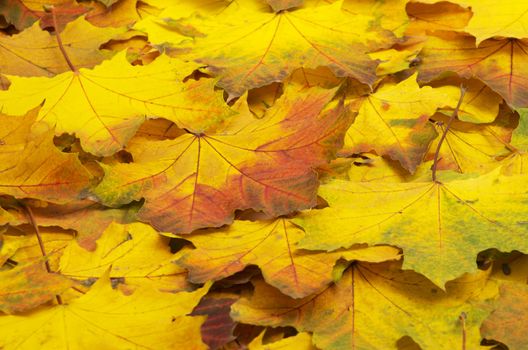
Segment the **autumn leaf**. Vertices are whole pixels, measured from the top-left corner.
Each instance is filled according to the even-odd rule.
[[[25,29],[40,20],[40,27],[45,28],[53,25],[52,15],[44,10],[46,7],[53,6],[56,11],[56,22],[60,31],[64,26],[76,18],[89,11],[89,8],[83,6],[72,0],[4,0],[0,5],[0,13],[6,20],[9,23],[19,30]]]
[[[79,196],[81,191],[89,186],[91,177],[74,154],[63,154],[53,145],[53,132],[42,124],[35,124],[39,107],[30,111],[24,116],[10,116],[0,113],[0,122],[4,126],[0,132],[0,158],[2,177],[0,181],[0,194],[9,195],[19,198],[25,198],[30,197],[47,201],[63,203]],[[34,132],[30,130],[33,126]]]
[[[523,316],[528,272],[527,216],[528,104],[526,59],[528,6],[523,1],[427,0],[6,0],[0,1],[0,318],[0,349],[208,349],[381,350],[525,348]]]
[[[297,67],[314,68],[327,65],[338,77],[348,76],[353,77],[366,84],[372,84],[375,79],[375,70],[377,63],[369,58],[365,53],[392,45],[393,37],[389,32],[370,29],[371,17],[363,15],[352,15],[340,9],[342,1],[338,1],[332,5],[274,13],[258,11],[241,6],[230,12],[224,12],[221,17],[212,18],[209,25],[201,27],[207,36],[203,38],[197,38],[189,57],[209,66],[209,70],[220,78],[218,85],[226,90],[231,98],[240,96],[247,90],[285,79]],[[249,40],[253,45],[247,46]]]
[[[524,217],[526,208],[518,204],[526,200],[525,176],[501,176],[497,169],[489,174],[462,179],[450,179],[440,182],[420,182],[398,183],[381,182],[358,183],[336,180],[321,186],[319,193],[329,204],[329,208],[304,213],[293,221],[305,229],[307,235],[299,244],[300,248],[332,250],[358,243],[381,244],[389,242],[404,250],[404,268],[414,270],[425,275],[439,286],[464,273],[476,271],[475,257],[479,251],[492,247],[505,251],[524,249],[527,226],[519,218]],[[449,258],[457,255],[456,261]]]
[[[459,96],[460,86],[463,85],[466,90],[464,98],[457,112],[457,119],[464,122],[468,122],[476,124],[487,123],[493,122],[499,114],[500,106],[502,102],[502,98],[496,93],[480,81],[476,79],[466,80],[461,80],[447,79],[436,81],[433,83],[437,90],[444,92],[447,96],[446,104],[449,108],[440,108],[439,112],[447,116],[451,116],[458,101]]]
[[[34,262],[19,265],[11,270],[4,271],[0,271],[0,311],[9,314],[19,313],[30,310],[55,298],[55,294],[60,294],[73,285],[73,281],[59,274],[51,273],[47,272],[43,262],[41,261],[34,261]]]
[[[438,107],[443,107],[449,97],[443,90],[426,87],[420,88],[416,82],[416,76],[414,75],[396,85],[390,84],[384,85],[365,99],[353,124],[347,132],[345,146],[357,153],[375,150],[377,154],[384,155],[400,162],[404,168],[413,173],[422,160],[431,142],[435,137],[436,133],[433,127],[428,121],[429,117],[433,115]]]
[[[231,113],[219,95],[213,91],[213,83],[207,80],[191,82],[184,84],[180,81],[196,66],[163,56],[151,64],[143,67],[131,66],[125,58],[125,52],[121,52],[112,59],[106,61],[92,70],[84,69],[74,72],[63,73],[53,78],[25,78],[8,76],[12,83],[8,91],[0,91],[0,100],[6,113],[17,114],[25,112],[29,106],[37,105],[46,100],[39,114],[39,119],[55,126],[56,134],[71,133],[79,137],[85,150],[96,155],[110,155],[122,148],[145,119],[145,115],[164,118],[177,122],[179,126],[201,131]],[[194,99],[202,99],[208,95],[209,106],[194,107],[188,102]],[[80,117],[71,119],[72,114]]]
[[[521,117],[520,118],[517,128],[513,131],[511,139],[511,144],[523,150],[528,150],[528,109],[519,109],[518,112]]]
[[[292,337],[285,338],[276,342],[263,344],[264,331],[248,345],[249,350],[315,350],[315,348],[312,344],[312,336],[308,333],[300,333]]]
[[[512,107],[527,107],[528,103],[525,92],[527,87],[526,76],[527,44],[525,40],[511,38],[507,39],[489,39],[484,41],[476,48],[475,37],[449,32],[438,32],[433,36],[429,36],[426,44],[420,56],[422,63],[419,69],[419,81],[429,81],[448,72],[453,72],[464,78],[476,77],[502,96]]]
[[[441,30],[448,31],[464,31],[473,14],[471,10],[453,2],[442,1],[440,2],[426,0],[408,2],[406,7],[407,13],[411,20],[406,30],[406,35],[426,35],[430,32]]]
[[[279,215],[314,205],[317,182],[313,167],[326,162],[339,147],[348,118],[341,103],[333,104],[319,117],[335,94],[335,90],[313,88],[293,95],[287,94],[270,111],[270,116],[258,122],[249,116],[254,122],[241,130],[226,134],[220,132],[199,134],[187,133],[175,139],[142,144],[131,150],[135,162],[105,168],[105,177],[96,189],[94,194],[105,204],[115,206],[144,198],[146,202],[139,212],[138,217],[162,231],[177,233],[188,233],[196,229],[209,226],[217,227],[232,221],[234,210],[251,208],[264,211],[271,215]],[[165,209],[171,208],[170,214]]]
[[[36,260],[42,259],[42,250],[39,241],[34,232],[30,234],[26,232],[27,227],[21,226],[19,227],[13,227],[4,233],[4,242],[0,254],[6,254],[6,257],[11,259],[14,264],[29,264]],[[57,271],[61,255],[63,251],[74,238],[71,232],[66,231],[56,227],[51,228],[39,228],[41,241],[47,254],[46,259],[52,271]],[[22,236],[21,233],[27,233]]]
[[[99,4],[93,1],[89,4],[94,9],[85,17],[89,22],[100,27],[117,27],[124,26],[129,27],[131,26],[140,19],[137,8],[143,2],[139,2],[136,0],[119,0],[107,8],[104,4]]]
[[[194,292],[164,293],[148,288],[137,289],[131,296],[125,296],[119,291],[111,288],[108,274],[105,274],[86,294],[66,304],[40,308],[28,314],[0,317],[0,345],[5,349],[33,349],[37,347],[60,348],[65,344],[73,348],[94,347],[105,347],[110,343],[114,349],[128,349],[132,347],[154,348],[161,347],[168,348],[207,349],[199,337],[199,328],[204,318],[186,316],[208,290],[208,285]]]
[[[190,315],[192,316],[201,315],[207,315],[207,320],[201,325],[201,334],[203,342],[207,344],[212,349],[217,349],[236,339],[233,333],[236,324],[229,316],[231,305],[238,300],[238,296],[234,295],[218,295],[220,296],[210,295],[203,298],[200,302],[194,309]]]
[[[438,169],[450,169],[465,173],[485,173],[491,171],[497,167],[497,160],[510,154],[513,148],[508,144],[511,137],[511,130],[516,120],[514,116],[510,113],[506,112],[501,114],[495,123],[480,124],[466,123],[457,120],[452,123],[449,129],[446,129],[447,120],[446,116],[436,115],[432,117],[436,121],[435,126],[439,135],[446,133],[445,146],[439,151]],[[440,140],[440,135],[432,143],[426,158],[433,159],[435,151]]]
[[[57,43],[56,36],[40,28],[38,22],[29,28],[16,35],[4,37],[0,35],[0,71],[4,74],[30,77],[41,76],[51,77],[70,70],[68,64],[64,58]],[[124,28],[99,28],[92,25],[81,17],[69,23],[60,34],[63,44],[67,49],[69,58],[74,62],[77,68],[91,68],[99,64],[107,58],[99,48],[102,44],[124,32]],[[36,104],[27,107],[33,108]]]
[[[304,0],[266,0],[266,2],[270,5],[273,10],[273,11],[278,12],[283,10],[287,10],[295,7],[299,7],[303,5]]]
[[[461,347],[463,334],[462,325],[458,320],[461,313],[467,314],[466,329],[467,344],[474,348],[480,343],[479,324],[488,313],[473,305],[469,300],[472,295],[477,298],[486,280],[486,274],[482,273],[451,282],[453,287],[446,293],[436,287],[421,275],[410,271],[403,271],[391,268],[385,264],[376,264],[358,263],[347,269],[340,281],[313,295],[297,300],[286,297],[267,285],[258,280],[254,281],[255,291],[251,297],[243,298],[232,306],[232,314],[236,321],[276,327],[290,325],[303,332],[313,332],[313,343],[320,349],[377,349],[394,346],[402,336],[410,336],[424,348],[453,349]]]
[[[304,232],[284,218],[272,221],[237,221],[227,228],[213,232],[208,231],[184,237],[190,240],[197,249],[187,253],[180,259],[178,263],[189,270],[189,277],[192,282],[199,283],[210,280],[217,280],[228,276],[243,269],[250,264],[259,266],[266,281],[271,285],[277,288],[283,293],[294,298],[304,297],[318,291],[332,281],[332,273],[335,262],[340,258],[373,262],[395,259],[399,259],[399,250],[391,247],[381,247],[361,248],[329,254],[328,253],[304,251],[297,248],[297,244],[304,236]]]
[[[513,1],[504,6],[496,2],[489,0],[463,0],[457,2],[461,5],[471,8],[473,16],[464,30],[476,37],[478,46],[483,41],[489,38],[496,37],[505,37],[522,39],[527,38],[526,27],[528,24],[528,5],[522,1]]]
[[[492,312],[482,325],[481,332],[484,338],[500,341],[508,345],[512,349],[522,349],[528,346],[524,331],[527,327],[526,312],[528,293],[528,288],[525,283],[504,282],[500,287],[500,296],[496,305],[496,310]]]
[[[64,275],[77,280],[85,280],[97,278],[111,266],[113,268],[108,275],[112,278],[118,278],[128,285],[135,288],[139,286],[149,285],[162,291],[180,291],[189,288],[186,278],[186,271],[178,267],[174,262],[178,258],[170,252],[167,243],[167,239],[161,236],[150,226],[140,223],[125,225],[111,223],[97,241],[97,248],[92,252],[85,250],[73,241],[64,249],[60,261],[59,271]],[[156,256],[152,258],[151,251],[157,251]]]
[[[343,10],[353,15],[361,14],[362,15],[372,16],[372,20],[373,24],[378,25],[382,28],[390,31],[398,37],[402,37],[410,21],[407,14],[406,7],[408,5],[406,0],[382,1],[357,1],[345,0],[342,5]],[[330,1],[319,1],[324,4]],[[387,16],[388,12],[392,15]]]

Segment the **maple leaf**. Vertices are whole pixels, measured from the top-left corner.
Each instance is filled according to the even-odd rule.
[[[470,7],[473,14],[469,23],[464,30],[477,38],[477,46],[486,39],[494,37],[527,38],[526,27],[528,24],[528,6],[524,1],[518,0],[514,0],[510,2],[505,6],[494,1],[490,0],[462,0],[457,2],[462,6]]]
[[[22,30],[30,26],[40,19],[40,27],[45,28],[53,25],[52,15],[44,9],[52,5],[56,10],[56,20],[59,30],[63,29],[64,25],[72,21],[79,16],[87,12],[89,9],[72,0],[4,0],[0,5],[0,15],[4,16],[7,22],[13,24],[18,30]]]
[[[47,203],[43,206],[32,207],[32,211],[34,216],[40,227],[60,226],[65,229],[72,229],[77,231],[76,240],[79,245],[87,250],[94,250],[96,247],[96,241],[111,222],[126,223],[133,222],[138,209],[138,205],[117,209],[107,208],[95,202],[87,200],[73,201],[66,204],[58,205],[51,203]],[[25,212],[20,210],[16,211],[11,210],[8,217],[0,223],[15,225],[19,225],[23,223],[30,223]],[[92,225],[85,225],[86,220],[92,221]],[[5,205],[9,206],[7,202]]]
[[[466,90],[464,99],[457,110],[457,119],[461,121],[468,122],[476,124],[489,123],[493,122],[499,114],[500,105],[504,99],[480,81],[476,79],[465,80],[453,79],[438,80],[433,82],[433,87],[445,93],[447,98],[445,105],[450,108],[441,108],[437,111],[447,116],[451,116],[454,108],[457,104],[459,97],[460,86],[463,85]]]
[[[73,281],[61,275],[47,272],[42,261],[35,261],[31,263],[22,264],[10,270],[0,272],[0,311],[11,314],[27,311],[32,309],[55,298],[55,294],[60,294],[73,285]]]
[[[173,263],[178,258],[169,251],[167,240],[162,237],[150,226],[140,223],[135,223],[127,225],[112,223],[108,227],[97,241],[98,248],[91,252],[80,247],[75,241],[71,241],[63,251],[60,261],[59,271],[64,275],[74,279],[83,280],[97,278],[111,266],[110,277],[122,279],[126,284],[135,288],[139,286],[148,285],[163,291],[179,291],[189,288],[186,278],[186,272]],[[157,251],[154,258],[150,252]]]
[[[284,219],[260,222],[237,221],[227,228],[219,231],[205,231],[201,234],[194,234],[186,237],[197,249],[185,254],[177,263],[189,270],[189,278],[191,282],[200,283],[210,280],[217,280],[242,270],[248,265],[253,264],[259,266],[266,281],[285,294],[295,298],[304,297],[319,290],[332,281],[332,273],[335,262],[340,258],[373,262],[395,259],[400,259],[399,250],[391,247],[379,247],[361,248],[334,253],[310,252],[297,249],[297,242],[304,237],[303,231]]]
[[[247,90],[283,80],[297,67],[313,68],[326,65],[339,77],[349,76],[371,85],[375,79],[375,70],[377,63],[369,58],[365,53],[384,47],[390,46],[394,40],[390,32],[372,30],[371,25],[371,16],[353,15],[341,10],[341,0],[331,5],[276,13],[268,13],[241,6],[229,12],[222,13],[222,17],[211,18],[210,24],[201,26],[202,30],[207,36],[203,38],[197,38],[188,57],[209,66],[209,70],[219,77],[218,85],[226,90],[231,98],[241,95]],[[253,45],[246,45],[249,39]]]
[[[266,0],[266,2],[270,5],[273,10],[273,11],[278,12],[283,10],[287,10],[295,7],[299,7],[303,5],[304,0]]]
[[[405,0],[381,1],[355,1],[345,0],[342,7],[344,11],[348,12],[353,15],[361,14],[362,15],[372,16],[372,23],[392,32],[395,35],[399,37],[403,35],[409,22],[409,19],[406,11],[407,1]],[[323,3],[328,3],[328,1],[320,1]],[[385,15],[388,13],[392,14],[389,16]]]
[[[140,21],[134,24],[134,28],[147,33],[151,43],[167,46],[177,44],[189,37],[205,36],[200,30],[203,15],[208,16],[219,14],[228,6],[233,2],[222,0],[198,0],[190,1],[184,0],[184,1],[160,3],[153,4],[158,7],[163,7],[163,9],[159,14],[146,16]]]
[[[106,175],[94,192],[105,205],[117,206],[143,197],[147,200],[137,216],[142,220],[147,221],[160,230],[176,233],[188,233],[196,229],[209,226],[219,226],[231,222],[234,210],[251,208],[264,211],[271,215],[279,215],[314,206],[317,180],[312,168],[330,159],[342,143],[343,127],[349,121],[341,102],[330,103],[336,91],[314,88],[287,94],[271,109],[268,117],[258,121],[249,115],[253,122],[234,132],[223,133],[185,134],[175,139],[141,144],[134,149],[129,147],[134,159],[133,163],[116,165],[112,167],[104,166]]]
[[[476,48],[475,43],[475,37],[449,32],[436,32],[434,36],[429,36],[425,46],[420,55],[422,63],[419,67],[419,81],[429,81],[448,72],[453,72],[464,78],[476,77],[481,80],[492,89],[498,93],[513,107],[528,107],[528,101],[526,91],[528,85],[526,68],[527,54],[527,40],[515,39],[489,39],[484,41]]]
[[[525,29],[528,6],[519,0],[502,4],[484,1],[393,0],[88,0],[0,0],[0,114],[0,225],[0,314],[0,349],[62,348],[273,349],[479,349],[482,336],[523,349],[522,320],[510,313],[514,304],[522,311],[528,267],[526,217],[528,137]],[[205,283],[205,287],[187,294],[193,283]],[[512,316],[520,323],[510,328]]]
[[[6,113],[16,114],[25,112],[29,106],[37,105],[46,100],[39,114],[39,119],[55,126],[56,134],[71,133],[80,138],[81,144],[85,150],[96,155],[110,155],[122,148],[145,119],[145,115],[161,117],[177,122],[180,127],[186,127],[200,132],[232,113],[219,94],[213,91],[214,82],[209,80],[193,81],[185,84],[180,81],[196,66],[163,55],[148,66],[131,66],[125,58],[125,51],[110,59],[92,70],[84,69],[74,72],[63,73],[53,78],[25,78],[7,75],[12,83],[8,91],[0,91],[0,100]],[[204,97],[209,102],[205,104],[201,103],[194,106],[191,101],[203,101]],[[74,114],[78,118],[70,118]]]
[[[520,117],[519,123],[516,129],[512,132],[511,144],[523,150],[528,150],[528,108],[524,109],[519,109],[517,112],[519,113]]]
[[[440,2],[422,0],[418,2],[414,1],[409,2],[406,7],[407,13],[411,19],[406,31],[406,35],[426,35],[436,30],[453,31],[463,31],[466,26],[473,15],[470,9],[461,6],[452,2],[442,1]]]
[[[312,336],[308,333],[302,332],[292,337],[285,338],[281,340],[271,343],[263,344],[264,331],[259,336],[252,340],[248,347],[249,350],[317,350],[312,344]]]
[[[481,332],[484,338],[493,339],[507,344],[510,349],[522,349],[528,347],[528,341],[526,340],[525,331],[528,326],[528,321],[526,318],[526,313],[528,293],[528,288],[525,283],[503,282],[500,288],[500,296],[496,303],[496,308],[482,324]]]
[[[468,315],[465,334],[467,343],[473,348],[480,343],[479,326],[488,313],[473,305],[470,300],[471,296],[477,299],[487,280],[487,274],[482,272],[474,276],[466,276],[451,283],[451,287],[446,294],[422,276],[414,272],[397,270],[386,264],[355,263],[349,268],[338,282],[317,293],[302,299],[295,300],[281,294],[275,289],[258,280],[254,281],[255,291],[251,297],[242,298],[232,306],[232,316],[236,321],[276,327],[290,325],[302,332],[313,332],[313,343],[320,349],[378,349],[394,346],[401,337],[408,336],[425,348],[450,349],[460,347],[463,335],[462,325],[457,321],[462,311]]]
[[[70,70],[69,66],[62,54],[55,35],[41,29],[38,23],[18,34],[8,37],[0,36],[0,70],[2,74],[32,77],[37,76],[46,76],[51,77]],[[125,28],[100,28],[92,25],[81,17],[69,23],[60,34],[63,46],[67,48],[69,57],[75,64],[77,68],[92,68],[107,58],[99,49],[102,44],[124,32]],[[25,106],[32,108],[37,104]]]
[[[119,0],[108,7],[92,1],[90,6],[95,8],[85,17],[89,22],[100,27],[108,27],[131,26],[140,19],[137,8],[142,2],[138,2],[137,0]]]
[[[395,160],[399,161],[405,169],[412,173],[421,162],[431,142],[435,137],[436,133],[433,127],[428,121],[429,117],[434,114],[437,108],[443,106],[449,97],[443,90],[426,87],[420,88],[416,82],[416,76],[414,75],[396,85],[390,84],[384,85],[373,94],[367,97],[360,108],[359,113],[351,127],[347,132],[345,144],[353,152],[357,153],[375,150],[377,154],[386,155]]]
[[[447,120],[446,116],[436,115],[432,117],[436,121],[435,126],[439,135],[446,133],[445,141],[445,146],[439,151],[438,169],[451,169],[465,173],[469,173],[473,172],[484,173],[491,171],[497,167],[497,160],[511,153],[511,148],[508,144],[511,137],[511,131],[516,121],[514,116],[510,113],[506,113],[498,118],[495,123],[483,124],[475,124],[462,122],[457,120],[453,121],[448,129],[446,129]],[[432,159],[441,137],[437,137],[431,144],[427,158]]]
[[[4,244],[0,250],[0,254],[5,254],[6,258],[10,258],[15,264],[29,264],[38,259],[42,259],[42,250],[37,237],[33,234],[26,233],[23,227],[14,227],[7,231],[4,237]],[[62,252],[73,238],[72,233],[56,228],[41,228],[39,234],[41,238],[42,246],[44,246],[47,253],[46,260],[48,263],[51,271],[58,271],[59,262]],[[26,235],[20,235],[21,232]]]
[[[53,143],[53,132],[49,130],[42,124],[35,124],[39,107],[30,111],[24,116],[10,116],[0,113],[0,123],[4,126],[0,133],[0,169],[2,176],[0,183],[0,193],[18,198],[26,198],[30,197],[47,201],[63,203],[77,197],[81,191],[89,186],[91,177],[74,154],[65,154],[56,149]],[[29,131],[33,128],[34,132]]]
[[[158,348],[207,349],[199,337],[199,328],[205,319],[201,317],[190,317],[186,316],[210,287],[208,285],[194,292],[164,293],[148,288],[137,289],[131,296],[125,296],[119,291],[111,288],[109,277],[107,272],[92,287],[88,293],[63,305],[41,308],[29,314],[0,317],[0,345],[5,349],[35,349],[36,347],[61,348],[66,344],[72,348],[105,347],[111,344],[114,349],[127,349],[131,347]],[[20,327],[22,321],[24,326]]]
[[[222,295],[218,296],[210,295],[206,295],[198,304],[190,315],[192,316],[199,315],[208,315],[207,320],[201,325],[201,334],[203,342],[207,344],[212,349],[218,349],[237,338],[232,334],[236,324],[230,317],[230,308],[233,303],[239,299],[237,295]]]
[[[438,182],[426,182],[394,183],[382,182],[356,183],[336,179],[321,186],[319,193],[329,204],[329,208],[305,213],[292,220],[306,230],[306,237],[298,244],[301,248],[326,250],[349,246],[356,243],[382,244],[389,243],[402,248],[405,256],[404,266],[423,274],[440,286],[466,272],[474,272],[477,267],[474,260],[479,251],[492,247],[505,251],[516,249],[528,249],[526,242],[527,226],[519,218],[525,215],[526,207],[518,204],[526,200],[526,176],[501,176],[497,169],[488,174],[476,177],[469,177]],[[450,259],[456,255],[456,260]]]

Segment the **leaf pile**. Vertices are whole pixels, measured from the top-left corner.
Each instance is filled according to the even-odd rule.
[[[528,159],[528,4],[522,1],[350,0],[152,0],[44,1],[6,0],[0,6],[0,349],[329,349],[527,349],[528,263]]]

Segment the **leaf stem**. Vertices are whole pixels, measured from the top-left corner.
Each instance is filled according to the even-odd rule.
[[[449,129],[452,123],[458,115],[459,110],[466,92],[466,88],[462,85],[460,87],[460,96],[456,107],[451,116],[449,120],[438,144],[435,153],[432,168],[432,181],[437,183],[436,171],[437,173],[438,160],[441,147],[447,135]]]
[[[51,267],[50,267],[48,259],[47,261],[47,256],[42,238],[37,224],[34,216],[30,207],[23,203],[22,202],[22,206],[25,211],[30,222],[36,234],[42,256],[43,254],[45,267],[48,273],[52,273]],[[58,304],[61,305],[63,304],[62,299],[59,295],[55,295]]]
[[[62,42],[61,36],[59,32],[58,25],[58,23],[56,13],[54,6],[49,6],[49,11],[51,12],[54,29],[55,34],[58,45],[61,52],[65,60],[69,67],[74,73],[78,73],[78,69],[74,66],[67,53]]]
[[[459,317],[462,327],[462,350],[466,350],[466,341],[467,337],[466,330],[466,324],[467,314],[464,312],[462,312]]]

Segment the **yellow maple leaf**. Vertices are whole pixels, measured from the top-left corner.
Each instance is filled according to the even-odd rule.
[[[517,38],[521,39],[528,38],[528,34],[526,31],[528,24],[528,4],[522,0],[510,0],[504,4],[491,0],[459,0],[456,2],[463,6],[470,7],[473,14],[469,23],[464,30],[476,37],[477,46],[486,39],[494,37]]]
[[[111,287],[107,272],[86,294],[65,304],[48,307],[43,307],[25,315],[0,316],[0,347],[6,350],[15,349],[34,349],[38,348],[59,349],[66,347],[73,349],[100,348],[127,349],[134,347],[153,349],[159,348],[174,349],[187,349],[191,350],[206,349],[200,338],[200,327],[205,318],[186,316],[194,307],[208,290],[210,284],[194,292],[164,293],[146,287],[138,289],[130,296],[126,296]]]
[[[0,70],[3,74],[21,76],[53,76],[71,70],[61,52],[55,36],[40,28],[39,23],[35,23],[33,26],[14,36],[0,36]],[[68,54],[75,63],[77,68],[91,68],[108,58],[99,50],[99,46],[108,41],[119,34],[124,32],[125,28],[100,28],[92,25],[82,17],[68,23],[64,30],[60,33],[63,44],[68,50]]]
[[[428,120],[430,116],[434,114],[437,108],[445,105],[450,98],[444,90],[427,87],[420,88],[416,82],[416,74],[397,84],[385,84],[373,94],[367,97],[360,107],[359,114],[345,136],[345,148],[349,148],[353,152],[364,152],[375,150],[377,154],[388,156],[392,159],[399,161],[405,169],[412,173],[421,162],[431,142],[436,137],[436,132]]]
[[[188,288],[189,286],[186,280],[186,271],[173,263],[184,251],[175,256],[171,253],[167,243],[168,239],[161,236],[150,226],[142,223],[135,223],[128,225],[122,225],[112,222],[97,241],[97,247],[92,253],[80,247],[75,241],[71,241],[63,251],[60,261],[59,271],[64,275],[75,279],[82,280],[96,278],[111,266],[110,277],[123,279],[126,284],[133,287],[142,286],[147,284],[162,291],[180,291]],[[155,251],[155,256],[151,255]]]
[[[232,113],[219,94],[213,91],[214,82],[210,80],[192,81],[185,84],[181,80],[197,66],[163,56],[146,66],[131,66],[125,58],[125,51],[110,60],[104,62],[92,70],[84,69],[74,72],[66,72],[52,78],[39,77],[25,78],[10,76],[11,85],[8,91],[0,91],[0,101],[6,113],[17,114],[26,112],[28,107],[39,105],[44,100],[44,104],[39,113],[39,119],[55,127],[56,134],[69,133],[78,136],[85,151],[98,155],[110,155],[121,149],[134,134],[146,117],[161,117],[171,120],[180,126],[201,132]]]
[[[264,331],[258,336],[252,340],[248,347],[249,350],[317,350],[312,344],[312,336],[308,333],[302,332],[291,337],[286,338],[270,343],[263,344]]]
[[[25,198],[30,197],[43,200],[63,203],[79,196],[81,191],[87,188],[90,184],[91,177],[74,154],[65,154],[56,149],[53,143],[53,132],[43,123],[35,124],[39,108],[35,108],[23,116],[11,116],[0,113],[0,123],[4,126],[0,132],[0,170],[2,174],[0,181],[0,194],[9,195],[19,198]]]
[[[330,250],[358,243],[380,244],[389,243],[402,248],[405,256],[404,266],[423,274],[440,286],[466,272],[476,271],[475,257],[480,251],[492,247],[505,251],[528,249],[526,238],[528,227],[522,218],[527,214],[527,207],[519,204],[527,199],[526,187],[528,179],[524,176],[502,176],[498,168],[492,172],[478,177],[454,178],[447,173],[447,182],[430,182],[422,181],[403,183],[376,182],[358,183],[335,180],[321,186],[319,193],[329,203],[329,207],[318,211],[307,212],[292,220],[306,230],[306,237],[298,244],[301,248]]]
[[[465,276],[458,280],[451,282],[447,293],[439,289],[424,277],[412,271],[401,271],[387,263],[379,264],[357,263],[346,270],[341,280],[319,292],[302,299],[293,299],[281,294],[275,289],[259,280],[254,280],[255,290],[252,296],[242,298],[232,306],[231,317],[240,322],[276,327],[281,326],[292,326],[301,332],[313,332],[313,343],[318,348],[331,350],[352,349],[364,349],[373,350],[386,348],[394,344],[404,336],[410,336],[424,348],[452,350],[461,346],[465,335],[467,344],[476,349],[480,343],[479,326],[487,312],[478,308],[470,299],[476,300],[490,288],[496,290],[493,285],[486,284],[488,272],[480,272],[474,276]],[[466,315],[464,335],[462,323],[458,320],[463,311]]]
[[[371,24],[372,16],[354,15],[341,10],[342,0],[330,5],[275,13],[260,11],[242,6],[230,8],[219,16],[211,18],[210,23],[200,26],[206,37],[197,38],[188,57],[192,58],[201,63],[209,65],[209,70],[220,77],[218,85],[226,90],[231,98],[240,96],[247,90],[283,80],[295,69],[300,67],[311,68],[327,66],[339,77],[348,76],[353,77],[364,83],[371,84],[375,81],[375,68],[377,63],[369,58],[366,53],[392,44],[393,38],[389,31],[373,30]]]
[[[395,248],[384,246],[365,248],[359,248],[331,253],[323,252],[311,252],[297,249],[297,244],[304,236],[304,232],[284,218],[270,221],[236,221],[227,228],[211,232],[210,230],[183,237],[192,242],[197,249],[184,254],[178,263],[189,270],[189,281],[201,283],[210,280],[219,280],[242,270],[249,265],[255,265],[259,266],[266,281],[277,288],[283,293],[294,298],[304,297],[319,290],[332,281],[332,272],[335,262],[340,258],[373,262],[396,259],[400,257],[399,250]]]

